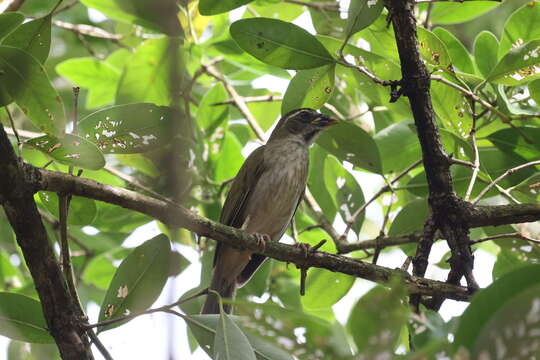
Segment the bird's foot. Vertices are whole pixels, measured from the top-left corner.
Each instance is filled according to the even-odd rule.
[[[314,251],[313,247],[310,245],[306,243],[296,242],[293,246],[300,249],[304,252],[304,257],[307,258],[309,253]]]
[[[257,233],[252,234],[256,237],[258,247],[260,252],[264,252],[266,246],[266,242],[269,242],[270,240],[270,239],[269,235],[265,234]]]

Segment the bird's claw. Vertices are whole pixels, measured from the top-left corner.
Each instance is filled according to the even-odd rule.
[[[300,249],[304,252],[304,257],[307,258],[309,253],[313,251],[314,250],[312,246],[306,243],[296,242],[293,246]]]
[[[257,242],[257,246],[258,246],[260,252],[264,252],[266,246],[266,242],[270,241],[270,239],[269,235],[265,234],[257,233],[252,234],[255,236]]]

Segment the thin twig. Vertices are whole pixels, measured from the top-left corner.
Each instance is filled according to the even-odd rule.
[[[341,59],[336,62],[348,68],[350,68],[355,69],[364,75],[377,84],[384,86],[390,86],[395,84],[396,82],[395,81],[383,80],[379,78],[368,70],[365,66],[352,64],[347,61],[342,57]]]
[[[365,203],[359,208],[354,212],[350,218],[346,220],[346,228],[343,234],[339,238],[338,244],[345,243],[347,238],[348,234],[357,218],[367,207],[370,204],[374,201],[381,195],[386,192],[391,190],[391,186],[398,181],[412,170],[422,163],[421,158],[413,163],[396,176],[395,178],[390,181],[390,183],[381,188],[377,193],[372,196],[372,198]]]
[[[72,264],[67,233],[67,223],[69,202],[67,194],[58,194],[59,204],[59,215],[60,237],[60,242],[61,262],[64,275],[67,283],[68,289],[72,297],[80,303],[76,289]]]
[[[517,171],[527,167],[536,165],[540,165],[540,160],[536,160],[538,161],[534,161],[523,164],[513,168],[509,169],[485,187],[481,192],[471,203],[474,205],[492,188],[499,182],[505,178],[506,177],[512,174]]]
[[[98,27],[93,26],[85,24],[74,24],[58,20],[53,20],[52,24],[58,27],[75,32],[75,33],[88,36],[116,41],[120,40],[124,37],[119,34],[113,34],[106,31]]]
[[[469,241],[471,245],[476,244],[491,240],[495,240],[503,238],[515,238],[525,240],[536,244],[540,244],[540,240],[531,238],[517,232],[515,233],[500,234]]]
[[[339,4],[335,2],[309,2],[297,0],[285,0],[284,2],[308,7],[309,8],[320,11],[326,11],[339,12]]]
[[[112,356],[110,354],[106,348],[98,337],[93,331],[92,329],[88,329],[88,331],[86,332],[96,346],[99,351],[106,360],[113,360]]]
[[[475,164],[471,163],[471,162],[455,158],[452,157],[448,159],[451,163],[464,166],[469,167],[474,169],[475,168]]]
[[[215,67],[211,65],[207,64],[203,64],[202,67],[207,74],[213,77],[224,85],[226,90],[232,98],[234,102],[234,104],[239,110],[245,118],[249,125],[260,140],[265,142],[267,140],[264,131],[257,122],[256,120],[249,110],[245,102],[235,89]]]
[[[474,158],[473,171],[464,199],[465,201],[469,201],[470,197],[476,181],[480,168],[480,160],[479,151],[476,140],[476,124],[478,117],[476,113],[476,103],[473,99],[472,104],[472,110],[473,108],[472,115],[473,121],[471,129],[469,134],[470,136],[474,152]]]

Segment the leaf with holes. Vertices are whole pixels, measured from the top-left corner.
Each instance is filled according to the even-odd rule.
[[[94,170],[100,170],[105,164],[105,160],[100,150],[92,143],[78,136],[67,134],[62,138],[58,138],[53,136],[47,135],[31,139],[25,142],[26,146],[32,149],[37,149],[63,164],[78,167]]]
[[[453,65],[455,66],[457,70],[474,75],[475,71],[474,66],[470,55],[465,47],[458,38],[449,31],[441,27],[438,27],[432,31],[446,46]]]
[[[44,316],[43,315],[41,304],[37,301],[29,297],[14,293],[0,292],[0,334],[9,338],[16,340],[33,343],[54,343],[54,339],[49,334]]]
[[[471,358],[478,358],[486,354],[487,358],[536,358],[540,353],[540,344],[537,340],[540,329],[540,304],[538,279],[540,275],[540,265],[534,265],[521,268],[504,275],[487,288],[479,291],[473,296],[471,303],[462,316],[457,330],[455,334],[454,348],[457,349],[462,346],[471,351]]]
[[[40,63],[44,63],[49,54],[51,41],[51,16],[47,14],[47,16],[27,22],[20,26],[9,34],[2,42],[2,46],[10,46],[19,48],[34,56]]]
[[[135,248],[124,260],[118,268],[110,284],[101,306],[98,322],[114,319],[131,313],[143,311],[153,304],[160,294],[168,277],[171,254],[170,243],[167,237],[161,234]],[[128,321],[128,320],[99,327],[99,332],[114,328]]]
[[[381,173],[381,160],[379,155],[379,151],[375,142],[369,134],[359,127],[353,124],[342,121],[337,125],[333,126],[322,134],[317,141],[319,145],[342,161],[347,161],[358,167],[377,173]]]
[[[166,145],[171,137],[170,127],[174,117],[174,109],[147,103],[136,103],[132,104],[114,106],[95,112],[82,119],[79,125],[79,131],[82,137],[96,144],[103,153],[131,154],[145,152]]]
[[[501,33],[500,45],[498,49],[498,59],[504,55],[511,49],[515,47],[518,47],[532,40],[539,39],[540,37],[540,28],[538,25],[540,22],[540,2],[536,1],[530,1],[517,10],[513,12],[507,20]]]
[[[427,63],[442,69],[453,72],[451,60],[445,45],[437,36],[425,28],[417,27],[418,37],[418,42],[421,55]]]
[[[294,24],[275,19],[263,18],[240,19],[230,26],[230,31],[231,35],[241,48],[261,61],[276,66],[287,69],[293,69],[297,70],[314,68],[336,62],[323,45],[312,35],[300,27]]]
[[[489,81],[505,85],[519,85],[535,79],[540,78],[540,39],[537,39],[518,47],[511,49],[498,63],[487,78],[487,81]]]
[[[42,65],[32,56],[20,49],[6,46],[0,46],[0,73],[2,77],[0,84],[0,107],[9,104],[13,99],[34,125],[43,131],[47,133],[56,135],[63,134],[65,123],[65,115],[62,100],[50,82]]]
[[[233,360],[255,360],[256,358],[254,351],[249,342],[246,336],[230,316],[222,312],[219,317],[219,318],[214,339],[214,359]]]
[[[298,71],[287,87],[282,103],[281,112],[283,115],[292,110],[300,108],[307,108],[320,109],[327,101],[331,96],[335,86],[335,63],[321,67],[312,69]]]

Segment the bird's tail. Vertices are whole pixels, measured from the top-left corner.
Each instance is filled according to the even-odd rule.
[[[233,298],[236,290],[236,285],[235,281],[231,282],[229,281],[218,273],[217,268],[214,271],[212,281],[209,290],[213,290],[219,293],[222,298]],[[214,293],[209,293],[206,299],[202,309],[201,314],[220,314],[219,299]],[[229,304],[223,303],[223,308],[226,313],[231,313],[231,305]]]

